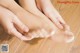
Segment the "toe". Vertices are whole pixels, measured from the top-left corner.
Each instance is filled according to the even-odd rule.
[[[65,42],[69,43],[73,41],[74,39],[74,34],[73,33],[69,31],[65,31],[66,38]]]

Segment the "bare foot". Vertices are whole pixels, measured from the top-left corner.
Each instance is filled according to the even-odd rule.
[[[28,33],[29,36],[28,37],[32,36],[33,37],[29,39],[32,39],[34,38],[34,36],[36,37],[37,34],[37,38],[38,37],[48,37],[52,34],[53,36],[54,32],[54,28],[51,22],[49,22],[51,21],[45,18],[41,18],[37,16],[35,16],[27,11],[25,10],[21,7],[14,1],[12,0],[13,1],[9,1],[8,4],[6,0],[5,3],[6,1],[6,5],[1,4],[2,6],[8,9],[14,13],[18,18],[19,16],[19,18],[23,23],[27,25],[30,30],[30,33]],[[33,35],[30,34],[36,34],[36,35],[33,36]]]
[[[65,31],[61,30],[60,32],[59,28],[54,35],[55,36],[51,36],[50,38],[55,41],[58,42],[62,42],[69,43],[73,41],[74,39],[74,34],[69,30],[70,31],[66,30]]]
[[[56,32],[55,32],[55,35],[52,36],[51,39],[53,39],[54,41],[59,41],[60,42],[63,41],[63,42],[70,42],[74,40],[74,36],[73,36],[73,33],[70,30],[69,26],[64,21],[57,11],[52,5],[51,3],[50,0],[47,0],[43,2],[42,0],[36,0],[36,2],[35,2],[35,0],[19,0],[19,3],[26,10],[33,14],[43,18],[43,19],[48,17],[51,18],[52,21],[54,22],[55,21],[55,23],[57,23],[57,26],[59,26],[59,28],[62,28],[63,26],[64,30],[61,30],[57,28],[56,26],[54,26],[55,29],[54,29]],[[60,27],[61,26],[61,24],[63,25],[62,27]],[[59,22],[62,22],[59,24]],[[57,20],[56,18],[58,18]],[[36,2],[38,2],[36,3]],[[38,4],[36,5],[36,4]],[[45,13],[43,14],[43,13]],[[44,14],[46,14],[44,15]],[[45,16],[45,15],[47,15]],[[48,16],[46,17],[46,16]],[[37,8],[38,7],[38,8]],[[43,12],[43,13],[42,12]],[[46,20],[46,19],[45,19]],[[54,24],[53,24],[54,25]]]
[[[68,27],[65,25],[67,25],[59,13],[53,6],[50,0],[19,0],[19,4],[26,10],[32,13],[33,14],[41,17],[41,16],[49,18],[58,28],[63,29],[65,28],[63,27]]]
[[[34,30],[31,33],[28,34],[31,36],[34,34],[34,37],[33,38],[35,38],[36,36],[35,34],[37,34],[37,37],[41,36],[46,37],[47,36],[47,37],[50,37],[51,36],[51,38],[56,41],[60,41],[60,42],[71,42],[74,38],[73,34],[71,32],[69,32],[69,30],[67,30],[67,33],[66,30],[61,30],[57,28],[48,18],[46,18],[45,17],[43,18],[42,14],[40,17],[35,16],[27,11],[26,11],[22,8],[16,2],[13,1],[13,2],[8,3],[7,7],[5,5],[2,5],[12,11],[14,14],[18,16],[22,22],[25,23],[29,27],[30,30]],[[54,35],[54,32],[55,32],[55,35]],[[9,8],[8,6],[10,6]],[[45,36],[43,34],[45,34]],[[40,34],[38,35],[38,34]],[[66,28],[67,29],[67,28]],[[68,28],[69,29],[69,28]],[[45,33],[44,32],[45,32]],[[60,35],[61,34],[61,35]]]

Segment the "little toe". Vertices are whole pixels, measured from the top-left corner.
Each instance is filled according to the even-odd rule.
[[[70,31],[65,31],[65,33],[67,37],[65,41],[68,43],[72,42],[74,39],[74,34]]]

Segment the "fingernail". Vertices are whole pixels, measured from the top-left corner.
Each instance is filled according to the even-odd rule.
[[[63,29],[63,26],[59,26],[60,29]]]
[[[24,27],[25,32],[28,32],[29,30],[27,26],[25,29]]]
[[[65,41],[67,42],[65,43],[69,43],[73,41],[74,41],[74,36],[69,39]]]

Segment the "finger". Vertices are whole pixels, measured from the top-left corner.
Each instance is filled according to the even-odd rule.
[[[28,38],[24,36],[13,27],[11,31],[10,29],[8,33],[12,35],[14,35],[20,39],[24,41],[30,40]]]
[[[10,22],[10,21],[7,17],[6,21],[3,19],[2,24],[4,28],[5,28],[8,33],[9,34],[14,35],[22,40],[27,40],[27,38],[25,37],[15,29],[12,22]],[[3,22],[4,20],[5,22]]]
[[[11,16],[11,12],[6,9],[3,8],[1,6],[0,9],[3,9],[5,12],[7,12],[7,13],[3,13],[0,11],[0,13],[2,13],[1,15],[3,16],[1,16],[1,20],[0,21],[2,25],[9,34],[14,35],[21,39],[21,40],[27,40],[27,38],[23,36],[21,33],[18,32],[14,26],[12,21],[12,17],[10,17]],[[8,14],[7,14],[8,13]]]
[[[53,15],[57,14],[54,12],[57,10],[53,11],[53,7],[50,1],[48,0],[44,3],[42,2],[41,1],[42,5],[42,8],[45,15],[51,19],[49,20],[52,20],[54,24],[55,22],[55,25],[61,29],[63,29],[63,28],[62,24],[57,20],[59,19],[55,19],[57,18]]]
[[[57,13],[57,16],[55,16],[61,23],[62,24],[66,25],[64,24],[66,24],[62,17],[61,18],[60,14]]]
[[[64,24],[65,24],[65,22],[62,18],[62,17],[59,13],[53,6],[53,5],[50,0],[49,0],[46,2],[46,6],[47,4],[50,10],[48,10],[52,13],[53,13],[54,16],[58,19],[59,19],[60,22]],[[45,6],[45,8],[46,8],[46,7]]]
[[[59,16],[57,18],[58,20],[65,30],[70,30],[69,24],[68,26],[59,14]]]
[[[13,18],[12,19],[14,20],[12,20],[19,31],[23,33],[24,32],[28,32],[29,31],[28,27],[21,22],[16,15],[15,15],[11,12],[9,12],[10,14]],[[15,9],[15,11],[16,11],[16,10]]]
[[[45,12],[46,16],[48,16],[50,19],[58,28],[63,29],[63,27],[60,23],[54,16],[52,13],[49,13]]]
[[[57,18],[59,22],[60,22],[64,29],[65,30],[71,31],[70,30],[70,26],[66,24],[64,20],[63,21],[62,17],[59,17]]]
[[[24,35],[26,36],[28,40],[30,40],[34,39],[34,36],[30,33]]]
[[[14,17],[13,22],[21,33],[28,32],[29,30],[29,28],[24,24],[15,16],[14,15],[13,19]]]

